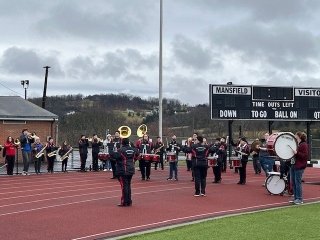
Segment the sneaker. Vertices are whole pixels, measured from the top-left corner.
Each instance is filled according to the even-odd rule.
[[[109,171],[106,169],[102,170],[105,171]]]
[[[293,199],[288,202],[290,203],[294,203],[295,201],[295,199]]]
[[[174,180],[171,178],[167,178],[167,180]]]
[[[176,181],[178,181],[178,178],[173,179]]]
[[[297,205],[303,204],[303,201],[298,199],[297,199],[293,202],[296,206]]]
[[[194,194],[195,197],[199,197],[200,195],[201,194],[196,194],[198,193]]]
[[[201,196],[205,197],[207,195],[205,193],[201,193]]]
[[[22,172],[22,175],[27,175],[27,173],[26,172]]]

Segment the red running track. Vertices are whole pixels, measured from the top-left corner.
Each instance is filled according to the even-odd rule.
[[[184,166],[179,167],[179,181],[167,181],[168,169],[152,171],[150,182],[140,181],[140,172],[136,172],[132,184],[133,206],[124,208],[116,207],[120,200],[120,186],[117,180],[110,180],[111,172],[63,173],[22,176],[0,176],[0,221],[1,225],[0,232],[1,239],[13,239],[17,240],[36,239],[92,239],[112,237],[154,228],[201,219],[229,214],[288,205],[289,198],[285,196],[270,196],[262,185],[265,176],[253,174],[252,166],[248,165],[247,185],[237,185],[239,176],[230,170],[222,175],[222,184],[211,184],[213,178],[212,169],[208,170],[207,197],[194,197],[194,184],[190,181],[191,173],[186,171]],[[305,202],[320,201],[320,190],[318,185],[304,184],[303,188]],[[308,168],[305,172],[305,182],[320,181],[320,169]]]

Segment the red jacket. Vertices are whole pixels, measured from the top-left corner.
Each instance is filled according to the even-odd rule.
[[[294,164],[295,169],[304,169],[306,168],[309,154],[308,148],[308,144],[305,142],[300,142],[300,143],[297,149],[297,154],[295,156],[295,166]]]
[[[15,145],[11,142],[6,142],[4,146],[5,150],[6,157],[7,156],[15,156],[16,154],[16,149]]]

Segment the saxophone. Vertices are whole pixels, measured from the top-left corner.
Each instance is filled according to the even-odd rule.
[[[44,155],[44,152],[47,146],[46,144],[35,156],[36,159],[38,159]]]
[[[71,146],[70,149],[60,158],[61,160],[62,161],[69,157],[69,155],[73,150],[73,149]]]

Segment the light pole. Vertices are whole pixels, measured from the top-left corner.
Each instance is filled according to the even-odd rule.
[[[25,90],[25,99],[27,99],[27,90],[29,86],[29,80],[21,80],[21,84]]]
[[[164,1],[160,0],[160,31],[159,51],[159,135],[162,140],[162,116],[163,118],[162,113],[163,109],[162,108],[162,101],[163,103],[162,96],[162,33],[163,15],[163,2]]]
[[[45,110],[46,96],[47,85],[48,73],[48,69],[51,67],[49,66],[44,66],[46,67],[42,67],[46,69],[45,74],[44,90],[43,91],[42,105],[42,109],[43,107]]]

